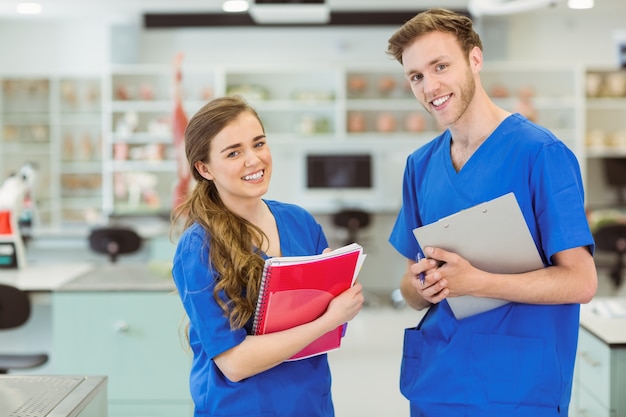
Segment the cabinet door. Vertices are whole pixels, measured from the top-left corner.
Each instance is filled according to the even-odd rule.
[[[53,193],[54,185],[54,178],[51,174],[53,163],[51,156],[51,145],[52,141],[50,95],[51,83],[48,78],[14,77],[2,79],[0,95],[0,184],[10,175],[18,173],[22,167],[29,163],[36,167],[38,175],[34,176],[34,180],[30,192],[32,200],[25,207],[31,206],[32,210],[24,210],[24,214],[32,218],[34,223],[46,226],[50,225],[53,219],[52,207],[51,203],[55,200]]]
[[[51,359],[54,372],[65,374],[105,375],[109,377],[108,391],[110,400],[148,400],[165,402],[173,400],[185,400],[190,397],[188,383],[191,356],[191,352],[185,349],[186,343],[182,330],[183,309],[177,296],[172,293],[156,292],[58,292],[53,295],[53,354]]]
[[[153,401],[148,403],[128,404],[130,403],[112,403],[108,405],[109,417],[184,417],[193,415],[193,405],[190,403],[176,403],[172,402],[167,404],[160,402]]]
[[[582,387],[578,390],[578,397],[577,406],[572,415],[574,417],[615,417],[614,413],[606,407],[601,404],[586,388]]]
[[[581,388],[585,388],[593,396],[605,407],[608,408],[610,404],[611,355],[609,347],[585,330],[581,328],[580,330],[577,363],[577,373]],[[581,392],[585,390],[581,389]]]
[[[81,225],[101,216],[102,160],[102,138],[101,79],[94,77],[81,77],[79,78],[63,78],[59,80],[58,118],[54,118],[53,135],[56,139],[53,155],[54,160],[59,162],[60,183],[59,222],[63,227]]]

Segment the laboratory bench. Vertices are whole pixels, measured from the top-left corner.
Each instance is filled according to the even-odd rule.
[[[189,392],[188,377],[192,357],[184,335],[184,311],[172,282],[170,268],[156,261],[144,263],[30,265],[21,270],[0,270],[0,282],[9,283],[29,292],[34,302],[33,314],[27,325],[20,329],[3,332],[0,336],[0,351],[29,351],[46,349],[51,357],[47,364],[26,374],[67,375],[107,375],[108,411],[110,417],[133,417],[144,416],[163,417],[193,415],[193,407]]]
[[[588,304],[581,306],[579,342],[576,363],[571,411],[572,417],[618,417],[626,415],[626,397],[624,393],[626,389],[626,298],[610,297],[598,297]]]

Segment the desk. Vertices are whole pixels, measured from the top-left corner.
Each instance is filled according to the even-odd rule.
[[[51,292],[91,270],[95,267],[92,263],[62,263],[58,264],[32,264],[20,269],[0,269],[0,283],[11,285],[28,292],[32,303],[31,315],[28,321],[24,326],[14,329],[0,331],[0,353],[33,353],[50,352],[52,348],[52,317]],[[35,369],[21,371],[27,374],[35,374],[50,373],[51,369],[49,362]]]
[[[186,340],[182,333],[184,310],[175,289],[169,269],[157,268],[153,265],[135,264],[110,264],[100,266],[63,285],[52,292],[52,305],[53,349],[51,359],[54,374],[88,374],[108,376],[109,411],[110,417],[165,417],[194,415],[188,383],[192,356],[190,349],[185,349]]]
[[[599,313],[604,310],[601,305],[608,299],[600,297],[595,299],[589,304],[581,306],[580,333],[576,363],[573,396],[573,416],[613,417],[626,415],[626,398],[624,394],[626,387],[626,316],[610,316]]]
[[[52,291],[69,282],[94,268],[94,264],[88,263],[69,263],[67,264],[51,264],[29,265],[20,269],[0,269],[0,283],[14,286],[25,291]]]
[[[107,408],[106,377],[60,376],[27,376],[1,375],[0,380],[0,417],[22,416],[77,417],[104,417],[108,416]]]
[[[108,379],[108,412],[110,417],[168,417],[193,415],[193,408],[188,383],[192,354],[185,347],[184,335],[180,334],[184,310],[175,289],[169,269],[157,264],[118,264],[102,264],[32,265],[22,270],[1,271],[0,280],[26,290],[37,300],[30,322],[20,330],[3,332],[0,338],[0,350],[23,352],[41,350],[50,352],[50,359],[46,365],[22,374],[75,375],[106,375]]]

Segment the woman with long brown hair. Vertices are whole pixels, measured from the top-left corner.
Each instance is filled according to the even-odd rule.
[[[188,336],[194,355],[189,385],[195,405],[195,416],[258,416],[329,417],[334,415],[331,393],[331,376],[326,354],[295,361],[286,361],[320,336],[355,317],[363,305],[362,287],[358,283],[334,299],[324,314],[312,322],[283,331],[260,336],[252,335],[251,328],[264,262],[267,257],[312,255],[321,253],[329,246],[321,227],[307,211],[298,206],[262,198],[268,190],[272,169],[272,158],[262,123],[254,109],[239,97],[222,97],[211,101],[192,117],[185,132],[186,155],[196,185],[186,200],[173,212],[173,222],[185,225],[174,258],[173,277],[190,322]]]

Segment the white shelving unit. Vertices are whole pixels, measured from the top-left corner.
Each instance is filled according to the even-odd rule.
[[[375,212],[394,212],[400,207],[402,174],[407,155],[441,132],[412,94],[397,62],[374,65],[269,65],[252,67],[211,65],[189,65],[182,68],[183,106],[189,118],[211,98],[227,94],[240,93],[253,105],[263,120],[274,157],[273,185],[267,197],[292,201],[318,213],[329,213],[353,205]],[[42,223],[53,228],[63,228],[87,222],[100,216],[169,213],[176,169],[170,120],[173,108],[174,71],[170,65],[116,65],[106,69],[102,76],[83,76],[25,77],[1,76],[0,125],[2,129],[0,167],[4,175],[26,158],[38,161],[46,175],[39,179],[37,196]],[[483,70],[483,82],[487,91],[505,108],[518,111],[520,91],[529,91],[536,120],[566,142],[579,157],[585,175],[587,162],[600,154],[585,145],[585,134],[596,122],[605,125],[594,112],[620,114],[626,109],[626,99],[585,99],[585,68],[572,66],[550,66],[539,68],[527,65],[488,63]],[[306,158],[311,155],[370,155],[372,167],[371,187],[366,189],[307,189]],[[23,91],[14,89],[24,82]]]
[[[92,222],[102,217],[102,144],[101,77],[61,77],[53,84],[55,88],[55,110],[52,114],[52,153],[59,177],[55,183],[58,188],[54,194],[59,196],[55,201],[54,210],[59,219],[53,223],[58,224],[65,228],[71,225],[81,226],[88,222]]]
[[[607,180],[604,175],[605,169],[605,160],[610,160],[615,158],[626,159],[626,71],[611,69],[588,69],[585,74],[585,80],[584,85],[586,90],[585,111],[586,126],[584,130],[585,137],[584,141],[586,158],[590,174],[587,179],[588,185],[589,200],[598,208],[614,206],[617,202],[617,190],[613,189],[607,185]]]
[[[35,227],[42,231],[65,229],[74,225],[84,223],[88,216],[96,217],[100,215],[102,166],[99,153],[101,128],[100,119],[101,115],[100,76],[79,76],[73,77],[0,75],[1,82],[0,101],[0,166],[3,181],[8,175],[17,172],[27,161],[36,164],[39,173],[35,183]]]
[[[174,106],[173,98],[174,80],[173,70],[170,66],[152,65],[118,66],[110,68],[104,81],[103,120],[104,129],[103,136],[103,212],[108,215],[145,214],[169,211],[176,168],[171,130],[171,116]],[[183,73],[182,87],[185,97],[184,107],[189,116],[196,111],[215,91],[216,76],[213,68],[197,67]]]

